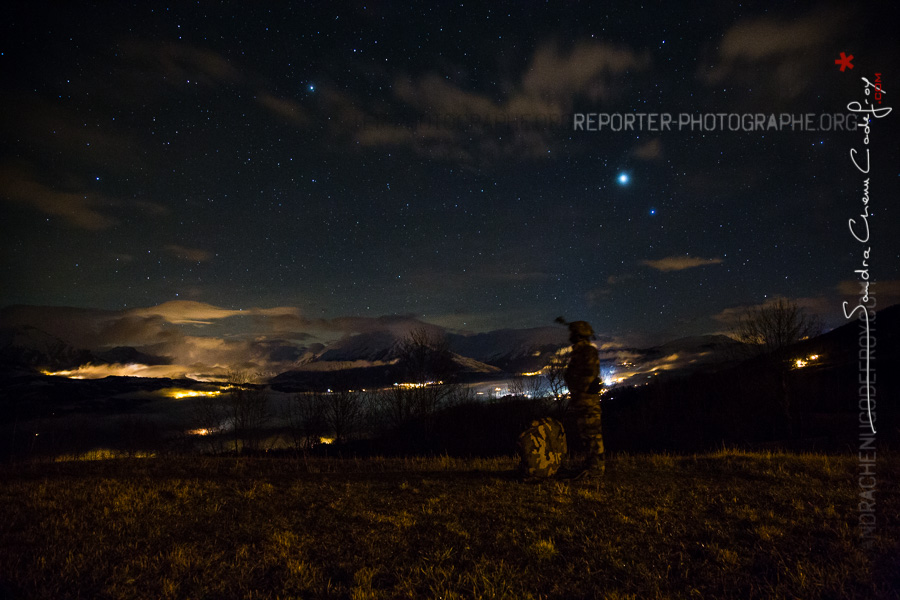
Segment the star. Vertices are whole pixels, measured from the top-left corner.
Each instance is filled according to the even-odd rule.
[[[855,57],[852,54],[848,56],[843,52],[840,53],[840,58],[834,61],[836,65],[840,65],[840,71],[843,72],[847,68],[852,70],[855,66],[850,61]]]
[[[630,179],[629,175],[626,173],[622,173],[617,177],[617,181],[618,181],[620,185],[626,185],[629,183]]]

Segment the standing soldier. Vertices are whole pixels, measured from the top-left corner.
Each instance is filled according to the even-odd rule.
[[[578,435],[587,447],[587,458],[581,469],[572,478],[578,478],[602,475],[605,471],[604,448],[601,425],[600,391],[602,383],[599,377],[599,358],[597,350],[590,341],[595,335],[589,323],[585,321],[575,321],[568,324],[572,346],[571,357],[564,376],[571,398],[571,407],[576,419]]]

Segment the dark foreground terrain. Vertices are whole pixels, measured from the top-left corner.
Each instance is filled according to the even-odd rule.
[[[878,456],[877,524],[870,549],[860,542],[856,456],[766,454],[723,451],[699,456],[644,455],[615,457],[603,482],[517,483],[512,473],[513,459],[308,459],[185,458],[78,461],[7,466],[0,470],[0,598],[703,598],[895,598],[900,585],[899,458]]]

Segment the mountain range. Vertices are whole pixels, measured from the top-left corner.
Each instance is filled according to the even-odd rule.
[[[8,325],[0,322],[0,365],[5,370],[56,372],[71,372],[83,369],[85,379],[130,373],[136,370],[123,371],[122,366],[154,369],[154,376],[184,378],[185,370],[175,371],[175,357],[167,356],[160,345],[82,348],[35,325],[25,324]],[[270,363],[266,379],[276,384],[288,386],[321,378],[327,372],[329,381],[338,381],[344,376],[372,385],[402,377],[397,364],[408,329],[387,328],[346,335],[326,343],[311,344],[286,353],[290,360]],[[537,372],[555,356],[564,356],[568,348],[568,332],[563,326],[521,329],[505,329],[469,335],[444,332],[444,342],[462,379],[470,381]],[[628,347],[602,335],[597,342],[606,381],[625,382],[637,376],[653,377],[713,369],[743,357],[739,343],[724,335],[707,335],[679,339],[657,346],[646,348]],[[859,324],[854,321],[796,346],[799,353],[848,360],[858,352]],[[879,349],[894,343],[900,305],[878,311]],[[196,360],[187,365],[198,373],[212,368]],[[228,343],[191,337],[209,345]]]

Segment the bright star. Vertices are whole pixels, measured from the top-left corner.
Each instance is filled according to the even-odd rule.
[[[308,84],[307,88],[309,92],[315,92],[316,88],[314,84],[310,83],[311,84]]]
[[[620,185],[627,185],[630,179],[629,175],[625,173],[621,173],[618,177],[617,179]]]

